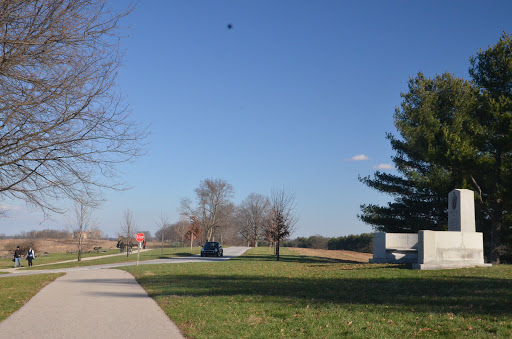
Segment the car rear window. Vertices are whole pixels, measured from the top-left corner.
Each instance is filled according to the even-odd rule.
[[[213,243],[209,242],[205,244],[204,248],[207,249],[213,249],[217,247],[217,243]]]

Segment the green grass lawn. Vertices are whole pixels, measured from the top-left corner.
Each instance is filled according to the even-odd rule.
[[[56,262],[70,260],[77,260],[77,254],[59,253],[52,253],[47,255],[36,253],[36,259],[34,259],[33,264],[36,265],[46,264]],[[100,256],[119,253],[119,250],[112,250],[114,249],[103,252],[99,252],[82,253],[82,258],[84,258],[96,256]],[[0,259],[0,269],[6,268],[10,268],[14,267],[14,262],[12,261],[12,257],[5,259]],[[25,258],[25,256],[22,256],[21,261],[23,266],[27,266],[28,262]]]
[[[0,322],[16,311],[45,286],[64,274],[44,274],[40,275],[24,276],[0,278]],[[24,326],[26,324],[20,324],[20,326]]]
[[[125,252],[124,255],[104,258],[87,261],[74,262],[42,266],[38,266],[39,262],[34,261],[34,266],[30,268],[26,268],[27,270],[52,269],[87,266],[114,263],[137,261],[137,250],[134,250],[127,258]],[[183,248],[166,248],[162,250],[160,249],[154,249],[140,253],[140,261],[177,257],[188,256],[200,253],[200,247],[195,247],[191,249],[188,247]],[[118,249],[115,253],[119,253]]]
[[[232,338],[304,337],[337,338],[344,336],[364,338],[432,337],[512,337],[512,266],[506,265],[484,268],[431,271],[410,270],[400,265],[382,265],[360,264],[320,258],[299,256],[282,248],[282,260],[278,263],[267,248],[258,248],[239,258],[219,263],[194,263],[167,265],[146,265],[122,268],[134,274],[138,281],[189,338],[223,337]]]

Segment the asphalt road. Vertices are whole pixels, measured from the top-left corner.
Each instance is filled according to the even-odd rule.
[[[177,327],[128,272],[111,268],[131,265],[135,263],[124,263],[52,270],[22,272],[10,275],[37,274],[47,272],[67,272],[65,276],[59,278],[44,288],[15,313],[0,323],[0,334],[1,338],[20,337],[28,337],[41,339],[52,338],[128,338],[133,337],[156,338],[183,338]],[[198,262],[214,262],[228,260],[244,253],[248,247],[229,247],[224,250],[225,257],[215,258],[192,257],[153,260],[141,262],[142,265],[150,264]]]

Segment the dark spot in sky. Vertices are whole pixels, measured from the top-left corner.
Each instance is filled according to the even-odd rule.
[[[231,23],[227,25],[228,30],[229,29],[232,29],[233,27]]]

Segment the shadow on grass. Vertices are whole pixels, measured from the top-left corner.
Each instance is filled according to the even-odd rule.
[[[361,265],[361,268],[368,269],[386,269],[390,267],[400,269],[411,269],[412,265],[410,264],[394,264],[372,265],[367,265],[370,263],[358,261],[330,258],[312,256],[290,255],[281,255],[279,261],[285,263],[294,263],[315,264],[319,265],[311,265],[312,267],[319,266],[323,264],[346,264]],[[238,261],[253,262],[257,261],[262,262],[262,261],[275,262],[277,261],[275,256],[263,255],[247,255],[235,258],[234,257],[233,261]]]
[[[309,256],[285,255],[280,255],[280,259],[279,261],[287,263],[295,262],[296,263],[336,263],[359,264],[364,264],[358,261],[344,260],[340,259],[319,257]],[[261,255],[246,255],[248,256],[239,257],[232,260],[251,261],[270,261],[274,262],[277,261],[275,256]]]
[[[267,303],[269,299],[273,302],[287,304],[292,299],[304,303],[368,304],[413,309],[420,312],[445,312],[469,314],[512,314],[512,279],[494,279],[479,277],[417,278],[353,278],[349,279],[327,278],[296,278],[243,275],[217,275],[209,278],[199,275],[177,275],[169,274],[137,278],[142,285],[151,285],[151,297],[170,295],[199,297],[206,296],[249,296]]]
[[[179,253],[174,253],[173,256],[184,257],[190,256],[194,256],[195,254],[188,252],[177,252]]]
[[[189,257],[194,256],[194,254],[189,252],[177,252],[179,253],[165,254],[160,254],[162,253],[154,254],[146,254],[143,256],[140,257],[144,259],[144,260],[161,259],[167,259],[179,257]]]

